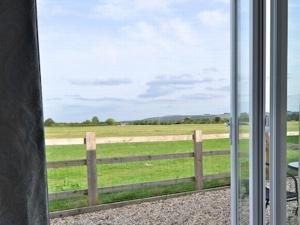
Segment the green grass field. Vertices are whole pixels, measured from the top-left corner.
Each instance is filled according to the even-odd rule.
[[[179,159],[152,161],[148,161],[108,165],[98,165],[98,187],[104,187],[127,184],[156,181],[194,176],[194,167],[192,158]],[[135,143],[102,144],[97,146],[97,156],[98,158],[155,154],[161,154],[187,152],[192,152],[193,148],[193,141],[179,141],[175,142]],[[50,193],[57,192],[83,189],[87,189],[86,174],[86,167],[72,167],[70,168],[48,169],[48,185]],[[194,190],[193,184],[181,184],[169,186],[153,188],[146,188],[141,190],[129,191],[107,194],[100,195],[101,203],[106,203],[160,195]],[[147,126],[127,127],[129,130],[126,136],[133,135],[158,135],[191,133],[194,129],[199,128],[199,125],[174,125],[170,126],[148,126],[157,128],[152,131]],[[84,145],[72,145],[68,146],[47,146],[47,161],[84,159],[86,154]],[[204,175],[218,174],[219,173],[230,172],[230,156],[206,156],[204,159]],[[78,207],[86,206],[86,197],[82,197],[65,200],[50,201],[50,211]],[[51,129],[50,136],[47,132],[47,137],[66,137],[65,134],[68,133],[67,137],[78,137],[82,135],[90,129],[95,127],[74,128],[70,128],[71,132],[67,132],[67,128],[62,128],[61,134],[56,127]],[[219,150],[230,150],[230,144],[228,139],[220,139],[216,140],[207,140],[203,142],[204,151]],[[109,136],[117,136],[125,133],[124,127],[98,127],[96,131],[98,136]],[[229,184],[229,179],[224,179],[204,183],[206,188],[227,185]],[[217,130],[221,133],[225,133],[227,128],[222,128],[221,125],[215,125],[210,129],[206,127],[206,133],[212,133]],[[291,151],[288,154],[289,161],[294,161],[298,159],[298,151]],[[288,143],[297,143],[297,137],[289,137]],[[241,148],[247,148],[247,140],[243,140]],[[121,129],[114,135],[111,131]],[[72,134],[73,129],[77,129],[77,133]],[[290,123],[289,128],[295,126]],[[141,133],[135,133],[140,129]],[[175,128],[180,130],[179,133]]]
[[[96,132],[97,137],[125,136],[144,136],[165,135],[190,134],[197,129],[201,129],[204,133],[208,134],[221,133],[226,133],[230,130],[223,124],[183,124],[181,125],[138,125],[116,126],[102,126],[80,127],[46,127],[46,138],[67,138],[84,137],[87,131],[91,131]]]
[[[84,137],[87,131],[91,131],[96,132],[97,137],[125,136],[145,136],[164,135],[191,134],[195,129],[202,130],[204,134],[211,134],[228,133],[230,129],[223,124],[179,124],[177,125],[138,125],[116,126],[112,126],[78,127],[46,127],[46,138],[73,138]],[[288,122],[288,131],[299,131],[299,122]],[[246,128],[243,129],[246,131]]]

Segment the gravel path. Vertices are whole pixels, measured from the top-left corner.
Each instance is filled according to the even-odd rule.
[[[79,215],[72,217],[61,218],[52,220],[50,225],[230,225],[230,189],[223,189],[225,190],[209,191],[188,195],[186,196],[153,202],[143,203],[135,205],[126,206],[121,208],[105,210],[93,213]],[[295,215],[296,202],[291,202],[287,204],[288,220],[288,224],[293,225],[297,224],[297,218]],[[266,223],[269,224],[269,212],[270,206],[266,211]],[[248,212],[245,209],[244,212]]]
[[[211,191],[193,194],[181,197],[164,200],[156,202],[145,203],[123,207],[116,209],[104,210],[99,212],[79,215],[74,217],[70,217],[58,219],[54,219],[51,221],[51,225],[203,225],[225,225],[230,224],[230,189],[225,190]]]

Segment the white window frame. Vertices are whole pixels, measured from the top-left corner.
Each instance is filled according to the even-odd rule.
[[[286,210],[286,181],[287,159],[286,141],[287,129],[287,122],[286,118],[287,108],[287,56],[288,10],[288,0],[271,0],[271,56],[271,70],[270,83],[271,81],[270,94],[271,99],[270,106],[270,183],[271,219],[271,225],[279,225],[286,224],[287,213]]]
[[[265,155],[264,146],[265,134],[264,130],[265,120],[265,36],[265,0],[251,0],[250,19],[250,63],[250,90],[251,96],[249,100],[250,104],[249,116],[250,120],[249,124],[250,130],[249,145],[249,171],[250,175],[249,184],[250,188],[249,201],[250,214],[249,219],[251,225],[264,225],[265,221],[265,179],[264,175],[265,167]],[[240,224],[238,210],[238,175],[239,177],[238,168],[239,129],[238,112],[238,57],[238,20],[239,0],[232,0],[231,13],[232,36],[231,43],[232,54],[231,75],[231,111],[232,115],[231,128],[232,155],[231,160],[231,182],[232,198],[231,221],[233,225]]]

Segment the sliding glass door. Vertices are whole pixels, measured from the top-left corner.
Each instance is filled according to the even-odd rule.
[[[287,224],[299,224],[299,218],[297,196],[299,188],[297,190],[297,185],[299,185],[299,159],[300,155],[299,133],[300,125],[299,127],[300,93],[300,41],[299,43],[300,35],[300,4],[299,0],[289,0],[288,5],[288,54],[287,66],[288,70],[287,87],[287,165],[287,176],[286,180],[287,196],[286,208],[287,212]]]
[[[300,84],[300,27],[300,3],[296,0],[232,0],[232,121],[231,125],[232,157],[232,224],[248,224],[255,225],[270,224],[274,225],[295,224],[300,224],[299,207],[300,147],[299,139]],[[270,29],[266,29],[266,14],[268,19]],[[265,80],[266,75],[270,77],[268,85]],[[266,134],[265,125],[269,126]],[[269,106],[265,107],[267,101]],[[264,94],[267,93],[267,100]]]
[[[232,2],[232,62],[232,121],[231,125],[232,149],[232,224],[252,224],[259,225],[264,223],[264,175],[259,171],[264,170],[264,146],[263,142],[264,138],[264,79],[265,75],[264,70],[264,7],[264,1],[258,0],[236,0]]]

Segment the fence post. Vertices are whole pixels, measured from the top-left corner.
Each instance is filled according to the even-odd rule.
[[[98,203],[98,199],[97,178],[97,171],[96,150],[96,134],[92,132],[87,132],[86,134],[85,141],[86,147],[87,167],[87,171],[88,191],[88,202],[89,206],[97,205]]]
[[[202,146],[202,131],[198,130],[196,130],[193,135],[194,145],[194,160],[195,178],[195,186],[196,190],[200,190],[203,189],[203,165]]]

